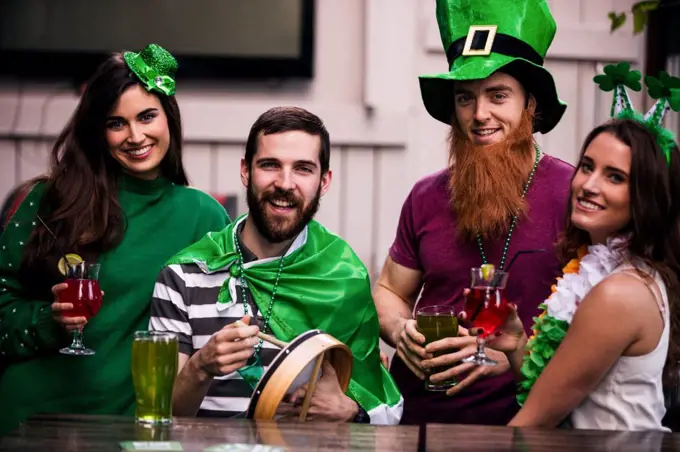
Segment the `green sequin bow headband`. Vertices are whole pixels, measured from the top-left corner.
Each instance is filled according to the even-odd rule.
[[[178,66],[176,59],[167,50],[156,44],[150,44],[139,53],[129,52],[125,52],[123,56],[125,61],[132,72],[134,72],[148,91],[155,91],[170,96],[175,95],[175,77]]]
[[[628,62],[622,62],[605,66],[603,74],[595,76],[593,80],[604,91],[614,91],[612,107],[610,114],[612,118],[623,119],[634,119],[646,127],[656,138],[658,144],[665,156],[666,160],[670,165],[671,152],[675,144],[675,138],[671,132],[663,127],[663,118],[669,109],[680,112],[680,78],[674,77],[662,71],[658,78],[651,76],[645,76],[645,82],[649,96],[657,101],[650,110],[643,116],[635,110],[626,90],[626,87],[635,91],[641,91],[641,75],[639,71],[631,71]]]

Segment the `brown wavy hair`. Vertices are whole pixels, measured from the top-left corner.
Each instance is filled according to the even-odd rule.
[[[122,168],[109,153],[106,137],[106,120],[122,93],[140,81],[129,69],[120,53],[114,53],[100,65],[88,82],[75,111],[53,146],[50,158],[50,169],[47,175],[28,182],[27,186],[40,181],[46,185],[39,209],[40,216],[57,238],[58,242],[39,221],[35,227],[24,253],[22,264],[22,273],[35,279],[45,267],[45,262],[61,256],[61,250],[78,253],[91,259],[117,246],[122,239],[126,226],[125,218],[118,200],[118,180],[122,173]],[[167,117],[170,139],[169,150],[160,165],[162,175],[177,185],[189,185],[182,161],[182,129],[179,108],[174,96],[167,96],[151,92],[158,97]]]
[[[680,155],[677,146],[672,149],[669,165],[664,154],[650,131],[633,119],[614,119],[596,128],[586,137],[575,173],[580,169],[582,159],[586,149],[597,136],[603,133],[609,133],[631,148],[631,165],[629,189],[631,221],[619,232],[631,235],[627,245],[630,255],[639,259],[658,272],[666,286],[669,303],[670,325],[670,338],[666,366],[667,370],[680,359]],[[582,245],[591,245],[589,234],[571,223],[572,205],[570,201],[568,207],[565,232],[558,245],[558,254],[564,264],[576,256],[577,251]]]

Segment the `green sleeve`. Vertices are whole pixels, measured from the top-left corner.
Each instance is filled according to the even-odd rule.
[[[64,344],[67,334],[57,322],[52,319],[51,306],[52,300],[31,300],[21,297],[22,289],[18,279],[18,272],[24,249],[24,244],[28,241],[34,225],[41,190],[33,189],[19,207],[0,237],[0,363],[8,364],[14,361],[30,359],[49,350],[53,350]]]

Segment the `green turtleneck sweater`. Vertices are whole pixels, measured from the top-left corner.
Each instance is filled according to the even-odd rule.
[[[163,178],[148,182],[125,175],[119,185],[119,200],[128,223],[122,242],[114,249],[99,256],[101,289],[105,292],[101,309],[84,328],[84,344],[96,352],[94,356],[71,356],[59,354],[58,349],[70,344],[70,338],[52,318],[50,306],[54,299],[49,290],[42,290],[40,296],[29,299],[22,295],[26,291],[19,281],[17,272],[26,243],[34,225],[44,185],[38,185],[27,195],[0,238],[0,434],[8,431],[32,414],[47,413],[133,414],[135,401],[130,372],[131,343],[134,331],[148,329],[149,307],[156,279],[166,260],[209,232],[222,230],[230,221],[223,207],[207,194],[191,188],[175,185]]]

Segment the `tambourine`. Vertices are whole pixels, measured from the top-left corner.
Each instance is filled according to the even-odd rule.
[[[265,372],[252,393],[246,417],[250,419],[263,420],[274,420],[277,410],[284,397],[307,383],[307,390],[302,406],[299,419],[305,420],[320,373],[322,362],[326,356],[337,374],[340,387],[344,393],[348,388],[352,371],[353,356],[351,350],[344,344],[329,334],[317,329],[308,331],[298,336],[290,342],[286,343],[264,333],[259,333],[258,337],[281,348],[281,349]]]

